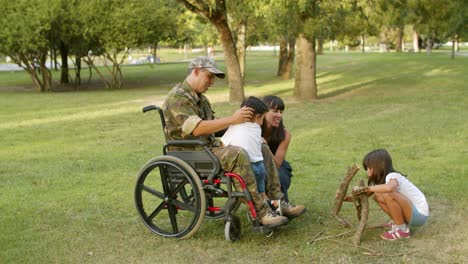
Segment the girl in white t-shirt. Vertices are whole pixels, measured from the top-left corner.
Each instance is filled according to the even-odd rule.
[[[363,168],[367,171],[368,177],[368,186],[355,188],[352,192],[357,193],[367,192],[370,195],[375,194],[374,198],[382,210],[389,215],[392,221],[391,225],[392,229],[383,233],[380,237],[386,240],[396,240],[402,238],[410,238],[410,231],[409,227],[420,226],[426,223],[429,213],[428,204],[424,195],[416,186],[400,173],[394,170],[390,154],[384,149],[377,149],[367,154],[363,160]],[[345,200],[350,200],[348,196]]]

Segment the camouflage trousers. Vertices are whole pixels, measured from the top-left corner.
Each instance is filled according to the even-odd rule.
[[[258,192],[255,178],[248,155],[242,148],[234,146],[229,146],[225,147],[213,147],[212,151],[219,158],[222,169],[226,172],[231,172],[240,175],[246,183],[248,191],[250,192],[256,210],[257,210],[260,217],[264,216],[270,209],[266,202]],[[277,200],[283,198],[283,194],[281,190],[278,174],[274,161],[274,157],[269,148],[266,144],[262,144],[262,151],[265,167],[267,174],[265,188],[266,186],[266,193],[269,198],[273,200]],[[238,181],[233,180],[236,190],[242,190],[241,186]]]

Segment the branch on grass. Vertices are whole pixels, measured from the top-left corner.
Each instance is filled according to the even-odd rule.
[[[359,248],[361,248],[368,251],[370,251],[366,253],[379,254],[384,254],[376,251],[376,250],[366,247],[365,247],[361,245],[356,246]],[[337,240],[333,239],[328,239],[331,241],[345,245],[355,248],[357,247],[355,246],[357,245],[352,244]]]
[[[418,250],[414,251],[405,253],[393,254],[387,254],[379,252],[363,252],[364,255],[371,256],[383,256],[390,257],[403,256],[417,253],[421,250]]]
[[[361,238],[363,233],[366,228],[368,218],[369,210],[369,206],[368,197],[366,192],[364,192],[356,196],[359,196],[354,200],[359,200],[359,208],[357,205],[356,209],[358,212],[358,218],[360,221],[355,234],[354,237],[353,242],[355,246],[359,246]],[[364,187],[364,180],[361,179],[359,182],[359,187]]]
[[[353,165],[353,166],[349,168],[346,175],[342,181],[337,192],[337,195],[335,200],[335,204],[331,213],[339,222],[341,224],[346,227],[351,227],[351,224],[347,221],[341,217],[339,215],[339,211],[340,211],[349,186],[349,184],[358,171],[360,167],[356,164]]]
[[[320,238],[313,239],[312,241],[308,242],[308,244],[311,244],[318,241],[327,240],[344,236],[354,231],[355,230],[348,230],[348,231],[336,235],[328,236]],[[313,238],[320,236],[319,235],[324,232],[322,232],[318,234]]]
[[[319,232],[312,238],[313,239],[309,242],[306,243],[309,244],[313,243],[316,239],[317,238],[323,233],[324,233],[324,230],[323,230]]]

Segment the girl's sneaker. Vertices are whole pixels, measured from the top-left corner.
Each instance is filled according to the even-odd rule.
[[[390,229],[389,230],[393,229],[394,224],[392,220],[388,221],[388,222],[383,224],[382,227],[386,229]]]
[[[392,230],[384,232],[380,237],[383,239],[392,241],[404,238],[410,238],[410,231],[408,227],[407,231],[403,231],[398,228],[396,228],[392,229]]]

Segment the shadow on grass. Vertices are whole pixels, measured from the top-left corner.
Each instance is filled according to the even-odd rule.
[[[375,84],[382,81],[382,79],[374,79],[372,80],[366,81],[358,83],[358,84],[347,86],[343,88],[339,89],[329,92],[321,94],[318,97],[318,99],[325,99],[335,97],[361,88],[366,87],[372,84]]]

